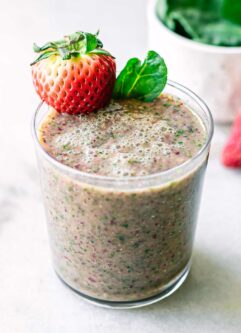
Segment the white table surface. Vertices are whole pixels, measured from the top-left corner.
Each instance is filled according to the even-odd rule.
[[[119,64],[122,66],[128,57],[136,55],[143,56],[146,44],[145,0],[132,0],[116,1],[112,0],[66,1],[13,0],[1,5],[0,18],[0,74],[0,244],[0,333],[27,333],[58,332],[112,333],[201,332],[223,333],[230,332],[241,333],[241,171],[234,171],[223,168],[219,162],[220,152],[229,129],[224,127],[216,127],[204,190],[196,237],[192,270],[188,279],[182,287],[170,298],[146,308],[127,311],[102,309],[88,304],[69,291],[56,277],[51,266],[44,212],[42,204],[34,153],[29,126],[30,118],[39,100],[33,92],[28,64],[32,60],[31,41],[43,42],[49,38],[55,38],[67,31],[71,32],[79,29],[94,31],[102,27],[102,38],[120,58]]]

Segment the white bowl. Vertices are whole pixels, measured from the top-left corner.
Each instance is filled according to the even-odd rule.
[[[215,121],[219,123],[227,123],[232,121],[241,106],[241,47],[222,47],[209,45],[196,42],[183,37],[169,30],[157,17],[155,9],[157,0],[149,0],[148,7],[148,20],[149,30],[148,35],[149,45],[149,49],[153,49],[162,55],[165,60],[168,67],[169,74],[169,78],[178,82],[188,87],[205,100],[211,110]]]

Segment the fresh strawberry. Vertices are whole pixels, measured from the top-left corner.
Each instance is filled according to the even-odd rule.
[[[222,161],[225,166],[230,167],[241,167],[241,109],[234,122],[231,132],[230,136],[226,145],[224,148],[222,155]]]
[[[116,78],[116,66],[114,58],[106,51],[102,49],[103,45],[96,35],[82,32],[77,32],[67,36],[62,40],[46,43],[43,47],[39,47],[34,43],[34,51],[41,54],[37,60],[32,63],[32,75],[35,88],[41,99],[58,111],[73,114],[91,112],[103,107],[110,101]]]

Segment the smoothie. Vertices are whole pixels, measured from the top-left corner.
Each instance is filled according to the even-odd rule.
[[[40,163],[42,183],[55,270],[66,283],[81,294],[101,300],[122,302],[139,300],[151,297],[161,292],[180,277],[187,268],[190,261],[202,181],[207,159],[205,159],[191,172],[164,185],[137,187],[124,190],[115,186],[97,186],[68,175],[68,171],[64,173],[46,159]],[[175,168],[196,156],[207,140],[206,129],[197,115],[178,98],[168,94],[163,94],[149,104],[134,99],[111,101],[109,105],[95,113],[83,116],[58,113],[53,109],[45,116],[39,128],[39,140],[43,148],[53,159],[73,169],[93,175],[113,177],[118,183],[118,179],[140,179]]]
[[[205,143],[206,135],[202,123],[184,104],[181,100],[170,95],[163,95],[150,103],[145,103],[134,99],[113,101],[106,107],[97,112],[85,116],[62,114],[52,110],[39,129],[40,135],[40,141],[46,151],[59,162],[85,172],[106,176],[120,177],[127,176],[143,176],[167,170],[183,163],[194,156]]]

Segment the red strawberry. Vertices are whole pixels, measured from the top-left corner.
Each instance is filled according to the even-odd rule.
[[[33,81],[35,88],[41,99],[58,111],[73,114],[91,112],[103,107],[110,101],[116,78],[116,67],[114,58],[106,51],[102,49],[103,45],[96,35],[82,32],[77,32],[68,36],[61,40],[47,43],[43,47],[39,47],[34,43],[34,51],[41,54],[37,60],[31,64]]]
[[[230,136],[226,145],[224,148],[222,155],[222,161],[225,166],[232,167],[241,167],[241,109],[237,117],[234,122],[231,132]]]

